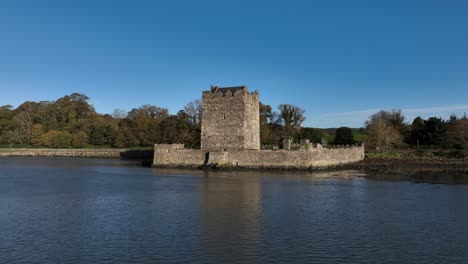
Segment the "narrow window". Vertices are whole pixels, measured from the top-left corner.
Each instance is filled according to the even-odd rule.
[[[226,119],[226,115],[224,113],[223,115],[223,119]]]

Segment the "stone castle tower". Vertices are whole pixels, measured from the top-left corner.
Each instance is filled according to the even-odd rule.
[[[201,150],[260,150],[259,107],[259,101],[258,92],[248,92],[247,86],[229,87],[223,87],[211,86],[210,91],[204,91],[202,97],[201,143]]]

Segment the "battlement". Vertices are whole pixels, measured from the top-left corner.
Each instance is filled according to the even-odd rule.
[[[248,96],[256,98],[258,101],[258,91],[250,92],[248,91],[248,87],[246,86],[223,87],[222,87],[211,85],[210,90],[206,91],[203,91],[202,95],[202,99],[220,98],[223,97],[229,98],[232,97],[241,97]]]

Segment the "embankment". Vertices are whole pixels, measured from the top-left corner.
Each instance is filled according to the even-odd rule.
[[[10,149],[0,149],[0,157],[69,157],[96,158],[119,158],[133,160],[152,160],[154,152],[153,150],[141,149],[39,149],[14,148]]]
[[[416,182],[441,183],[458,184],[456,183],[468,184],[468,159],[411,159],[407,158],[405,159],[391,158],[387,159],[375,158],[365,158],[364,160],[357,163],[340,166],[334,169],[343,170],[355,170],[363,172],[370,178],[389,180],[410,180]]]

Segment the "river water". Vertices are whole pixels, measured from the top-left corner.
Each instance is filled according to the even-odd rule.
[[[468,186],[370,180],[347,173],[334,176],[319,174],[259,172],[211,172],[144,168],[134,163],[115,160],[50,158],[0,158],[0,263],[468,263]]]

